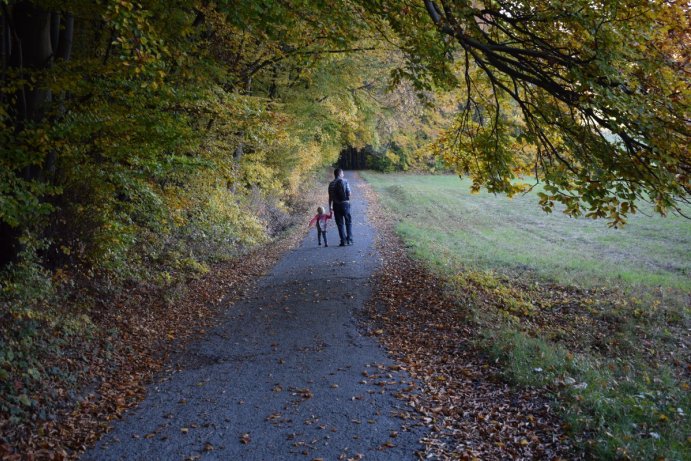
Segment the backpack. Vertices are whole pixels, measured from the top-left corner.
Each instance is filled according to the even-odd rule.
[[[333,198],[335,203],[341,203],[349,200],[349,197],[347,195],[345,186],[344,182],[342,178],[339,178],[333,181]]]

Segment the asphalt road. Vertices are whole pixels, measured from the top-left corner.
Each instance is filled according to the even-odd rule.
[[[165,375],[149,389],[145,400],[114,425],[112,430],[83,456],[82,460],[267,460],[401,460],[416,459],[422,429],[400,415],[410,410],[393,396],[407,379],[405,374],[387,369],[392,363],[374,337],[363,335],[363,326],[358,317],[371,291],[371,278],[378,265],[378,256],[373,244],[375,231],[366,218],[366,201],[358,192],[361,183],[356,175],[347,173],[354,194],[352,203],[354,246],[339,247],[336,226],[330,221],[328,248],[317,246],[316,232],[313,228],[299,247],[289,252],[246,299],[228,308],[219,325],[172,359],[171,367],[177,371]]]

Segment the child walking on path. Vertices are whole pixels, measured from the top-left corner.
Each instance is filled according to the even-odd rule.
[[[316,223],[317,230],[318,236],[318,243],[320,247],[321,245],[322,236],[323,238],[325,247],[328,247],[326,232],[328,220],[332,218],[332,214],[331,211],[328,215],[324,213],[324,208],[320,206],[317,210],[317,214],[313,217],[309,224],[310,227]]]

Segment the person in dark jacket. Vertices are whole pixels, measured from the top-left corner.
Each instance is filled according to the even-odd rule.
[[[353,243],[352,234],[352,220],[350,210],[350,201],[351,191],[348,182],[344,178],[344,174],[342,168],[337,168],[334,172],[335,179],[330,183],[328,188],[329,200],[329,208],[333,212],[340,239],[340,246]]]

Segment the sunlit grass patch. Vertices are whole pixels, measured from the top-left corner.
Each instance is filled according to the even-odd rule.
[[[452,176],[385,175],[367,172],[365,176],[382,196],[382,203],[394,211],[400,219],[399,232],[414,238],[420,248],[431,248],[450,265],[496,270],[509,274],[529,269],[542,278],[562,283],[582,286],[659,287],[664,290],[678,290],[691,291],[691,221],[678,216],[660,217],[653,214],[652,207],[642,204],[640,213],[630,217],[629,224],[622,229],[609,229],[604,221],[595,221],[585,218],[574,219],[557,212],[547,215],[539,208],[537,197],[532,193],[511,199],[486,193],[470,194],[468,181]]]

